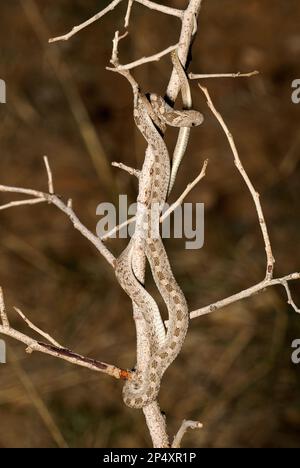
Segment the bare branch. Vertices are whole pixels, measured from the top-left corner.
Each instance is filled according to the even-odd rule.
[[[186,197],[196,185],[198,183],[204,178],[206,174],[206,169],[208,164],[208,160],[209,159],[205,160],[201,171],[197,177],[190,183],[188,184],[186,188],[177,200],[171,205],[169,209],[164,212],[160,219],[160,222],[163,222],[177,207],[183,203],[183,201]]]
[[[288,280],[287,281],[286,279],[282,281],[282,283],[285,288],[287,294],[288,300],[288,304],[292,306],[292,307],[296,313],[300,313],[300,308],[298,308],[292,298],[292,295],[289,287]]]
[[[137,67],[146,63],[157,61],[159,61],[161,57],[162,57],[168,54],[172,51],[178,48],[178,44],[177,44],[170,46],[162,51],[160,52],[147,57],[142,58],[132,62],[125,65],[119,65],[119,66],[115,68],[111,67],[106,67],[106,69],[112,71],[116,72],[124,70],[129,70]]]
[[[44,159],[44,163],[46,168],[48,179],[48,186],[49,192],[50,194],[54,194],[53,179],[52,175],[52,171],[51,171],[47,155],[42,158]]]
[[[180,448],[182,439],[189,428],[190,429],[201,429],[204,425],[198,421],[184,420],[174,439],[172,444],[172,448]]]
[[[25,195],[29,195],[35,197],[40,201],[43,199],[44,201],[54,205],[60,210],[65,213],[72,223],[75,229],[77,230],[92,243],[103,256],[107,261],[110,265],[114,267],[115,259],[113,255],[106,247],[99,238],[95,235],[83,225],[75,213],[70,205],[63,202],[61,198],[54,194],[45,193],[37,190],[15,187],[0,185],[0,192],[20,193]],[[25,201],[21,204],[26,204]],[[28,204],[32,204],[31,202]]]
[[[103,241],[107,240],[107,239],[111,238],[118,232],[122,229],[134,222],[136,221],[136,216],[131,217],[131,218],[116,226],[107,233],[102,236],[101,239]]]
[[[127,28],[128,28],[130,19],[131,12],[134,1],[135,0],[128,0],[128,4],[126,13],[124,23],[124,27]]]
[[[18,313],[30,328],[31,328],[48,340],[51,344],[44,343],[36,340],[16,330],[10,326],[5,310],[5,306],[3,298],[2,288],[0,288],[0,311],[2,323],[0,326],[0,334],[8,336],[27,345],[26,351],[29,355],[34,351],[36,351],[56,357],[77,365],[87,368],[91,370],[104,373],[118,379],[130,379],[132,374],[131,372],[103,362],[77,354],[70,350],[61,346],[49,335],[34,325],[19,309],[15,308]]]
[[[8,203],[0,206],[0,211],[14,207],[25,205],[32,205],[40,203],[45,202],[45,199],[43,198],[33,198],[35,199],[31,199],[14,201]]]
[[[41,199],[45,199],[45,196],[47,196],[47,198],[49,194],[46,194],[43,192],[32,189],[22,188],[11,186],[1,185],[0,183],[0,192],[18,193],[26,195],[28,195]],[[47,201],[49,200],[44,200]]]
[[[273,273],[275,260],[273,256],[272,250],[267,227],[264,216],[262,208],[260,201],[260,195],[255,189],[248,175],[243,166],[238,153],[233,137],[224,121],[224,120],[220,113],[215,108],[207,89],[198,85],[206,97],[208,106],[219,122],[225,133],[232,151],[234,158],[234,162],[237,168],[245,182],[250,192],[253,199],[255,205],[262,234],[265,245],[266,256],[267,258],[266,279],[270,279],[273,277]]]
[[[199,309],[190,312],[190,317],[191,319],[206,315],[211,313],[226,306],[238,301],[252,296],[256,294],[265,290],[266,288],[280,284],[286,288],[288,295],[288,303],[292,305],[297,313],[300,310],[297,308],[292,300],[289,288],[287,290],[287,282],[290,281],[300,279],[300,273],[296,272],[281,278],[269,279],[265,279],[259,283],[251,287],[231,296]]]
[[[251,77],[259,74],[259,71],[256,70],[248,73],[243,73],[239,72],[235,73],[231,73],[211,74],[199,74],[189,73],[188,75],[191,80],[198,79],[218,78],[234,78],[247,77]]]
[[[59,348],[61,348],[63,347],[48,334],[44,332],[39,328],[32,323],[19,308],[15,307],[14,308],[15,310],[25,322],[28,326],[42,336],[53,345]]]
[[[113,45],[111,58],[110,61],[114,66],[114,67],[118,67],[119,66],[118,49],[119,42],[126,37],[127,37],[128,33],[126,30],[124,34],[120,36],[119,33],[118,29],[117,31],[115,31],[114,37],[112,41]]]
[[[0,315],[3,327],[6,329],[8,329],[10,325],[9,326],[9,321],[5,310],[5,306],[3,292],[2,287],[0,287]]]
[[[133,168],[124,164],[120,162],[112,162],[112,166],[116,167],[127,172],[131,175],[133,175],[138,178],[139,178],[140,174],[140,170]]]
[[[136,2],[141,4],[149,8],[150,9],[158,11],[165,14],[177,17],[181,19],[183,17],[184,11],[179,9],[177,9],[163,5],[153,2],[149,0],[135,0]]]
[[[84,22],[79,25],[73,27],[71,31],[69,33],[49,39],[49,43],[51,43],[61,41],[66,41],[79,32],[101,18],[102,17],[107,13],[115,8],[122,0],[113,0],[108,6]]]
[[[113,0],[108,6],[84,22],[78,25],[73,27],[71,31],[63,35],[48,39],[50,43],[61,41],[66,41],[79,32],[95,22],[114,9],[122,0]],[[173,8],[158,4],[149,0],[134,0],[138,3],[142,4],[150,9],[158,11],[175,17],[182,18],[183,16],[183,11],[178,9]],[[125,27],[128,27],[130,13],[133,2],[133,0],[129,0],[128,8],[127,9],[125,19]]]

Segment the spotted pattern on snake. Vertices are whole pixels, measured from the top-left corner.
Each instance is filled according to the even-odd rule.
[[[162,376],[168,367],[178,355],[184,342],[188,326],[188,307],[184,296],[174,277],[160,236],[152,237],[147,228],[147,234],[145,240],[145,252],[156,284],[167,307],[169,316],[167,334],[164,329],[158,330],[154,318],[160,316],[157,320],[159,327],[163,327],[158,306],[152,297],[145,289],[136,278],[132,269],[132,256],[135,236],[133,236],[127,247],[117,260],[115,271],[117,279],[122,287],[142,312],[148,327],[148,335],[151,345],[151,356],[146,371],[141,375],[137,372],[134,379],[126,382],[123,391],[123,397],[126,405],[133,408],[141,408],[149,404],[156,399],[159,391]],[[139,93],[134,111],[135,122],[151,149],[154,156],[151,181],[151,189],[146,202],[146,208],[143,221],[149,227],[150,218],[153,213],[152,207],[163,204],[167,195],[170,172],[170,163],[168,151],[162,137],[150,118],[145,101],[146,97]],[[159,224],[159,212],[155,222]]]

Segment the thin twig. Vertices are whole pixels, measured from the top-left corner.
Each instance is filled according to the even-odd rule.
[[[48,158],[49,157],[45,156],[43,158],[47,173],[48,179],[48,186],[49,192],[50,194],[54,194],[53,178],[51,169],[49,163]]]
[[[186,188],[176,201],[169,207],[169,209],[164,212],[160,219],[160,222],[162,222],[180,205],[181,205],[186,197],[197,184],[198,183],[204,178],[206,174],[206,169],[208,164],[208,160],[209,159],[205,160],[201,171],[197,177],[190,183],[188,184]]]
[[[131,218],[116,226],[107,233],[102,236],[101,237],[101,241],[104,241],[115,236],[116,233],[127,226],[136,221],[136,216],[131,217]]]
[[[5,310],[5,306],[3,292],[2,287],[0,287],[0,315],[3,327],[8,329],[10,327],[8,318]]]
[[[45,202],[45,199],[43,198],[32,198],[34,199],[21,200],[13,201],[6,204],[0,206],[0,211],[14,207],[25,205],[32,205],[40,203]]]
[[[25,315],[20,309],[14,306],[15,311],[16,311],[29,327],[45,338],[48,341],[58,348],[62,348],[62,346],[48,334],[44,332],[39,328],[32,323]]]
[[[114,267],[115,262],[115,258],[113,254],[109,251],[99,238],[88,229],[83,224],[78,218],[69,202],[66,205],[61,198],[54,194],[45,193],[37,190],[15,187],[0,185],[0,192],[20,193],[25,195],[29,195],[35,197],[41,201],[42,200],[54,205],[60,210],[66,214],[69,219],[72,223],[75,229],[77,230],[92,243],[103,256],[107,261],[110,265]],[[31,200],[24,200],[23,204],[27,204],[26,202],[30,202],[28,204],[32,204]]]
[[[127,28],[128,28],[130,19],[130,17],[134,0],[128,0],[128,4],[126,13],[124,23],[124,27]]]
[[[181,19],[183,17],[184,11],[179,9],[177,9],[163,5],[153,2],[149,0],[135,0],[136,2],[141,4],[149,8],[150,9],[155,10],[168,15],[177,17]]]
[[[172,448],[180,448],[181,446],[181,442],[184,436],[188,429],[201,429],[204,425],[198,421],[186,420],[184,420],[174,439],[172,444]]]
[[[140,170],[133,168],[120,162],[112,162],[112,166],[116,167],[122,170],[123,170],[131,175],[133,175],[138,178],[139,178],[140,174]]]
[[[0,334],[8,336],[27,345],[26,351],[29,355],[34,351],[36,351],[56,357],[77,365],[88,368],[94,371],[105,373],[117,379],[130,379],[132,375],[131,372],[103,362],[77,354],[70,350],[61,346],[48,334],[44,332],[33,324],[19,309],[15,308],[18,313],[30,328],[31,328],[48,340],[51,344],[40,342],[18,331],[10,326],[5,310],[5,306],[3,297],[2,288],[0,288],[0,311],[2,323],[0,326]]]
[[[79,32],[92,24],[114,9],[122,0],[113,0],[108,6],[84,22],[78,25],[73,27],[71,31],[63,35],[55,37],[49,39],[48,43],[52,43],[60,41],[66,41]],[[177,9],[162,5],[156,3],[149,0],[134,0],[138,3],[142,4],[150,9],[158,11],[162,13],[182,19],[183,15],[183,10]],[[125,27],[129,26],[128,25],[130,12],[128,7],[125,18]],[[133,4],[133,0],[129,0],[129,3]]]
[[[107,13],[115,8],[122,0],[113,0],[108,6],[84,22],[79,25],[73,27],[71,31],[69,33],[59,36],[52,38],[50,38],[48,42],[51,43],[59,41],[66,41],[76,34],[80,31],[84,29],[102,17]]]
[[[191,319],[195,318],[215,312],[215,311],[240,300],[250,297],[256,294],[265,290],[266,288],[280,284],[286,288],[287,282],[290,281],[300,279],[300,273],[296,272],[281,278],[265,279],[251,287],[233,295],[204,307],[190,312],[190,317]],[[299,310],[295,305],[291,298],[289,289],[286,289],[288,293],[288,303],[292,305],[297,313]]]
[[[198,79],[218,78],[234,78],[247,77],[251,77],[259,74],[260,72],[256,70],[248,73],[243,73],[239,72],[235,73],[230,73],[210,74],[199,74],[189,73],[188,75],[191,80]]]
[[[267,260],[266,275],[266,279],[270,279],[273,277],[273,273],[275,260],[273,256],[269,235],[262,208],[260,201],[260,195],[255,189],[247,173],[244,168],[239,156],[233,137],[228,128],[222,116],[216,109],[212,101],[207,88],[203,87],[199,85],[199,87],[202,91],[206,97],[208,106],[219,122],[225,133],[232,151],[234,158],[234,162],[237,168],[245,182],[250,192],[253,199],[255,205],[262,234],[265,246]]]
[[[110,62],[111,63],[115,66],[113,67],[117,67],[119,66],[118,49],[118,45],[120,41],[126,37],[127,37],[128,33],[128,31],[126,31],[122,34],[124,35],[120,35],[118,30],[116,31],[115,32],[114,37],[112,41],[113,44],[111,57]]]
[[[172,51],[177,49],[179,44],[175,44],[157,53],[147,57],[145,57],[124,65],[120,65],[117,67],[106,67],[107,70],[116,72],[124,70],[129,70],[137,67],[146,63],[157,61],[159,61],[161,57],[162,57],[168,54]]]
[[[293,301],[291,292],[289,286],[288,282],[287,280],[283,280],[282,283],[285,288],[287,294],[288,300],[288,304],[292,306],[292,307],[296,313],[300,313],[300,308],[298,308],[294,301]]]

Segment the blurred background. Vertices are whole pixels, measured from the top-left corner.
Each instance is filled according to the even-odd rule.
[[[77,215],[95,232],[97,220],[96,207],[101,201],[114,201],[117,193],[128,193],[132,202],[136,194],[136,181],[109,164],[116,159],[137,168],[141,165],[145,143],[133,126],[131,90],[123,78],[104,69],[109,63],[114,30],[123,28],[125,2],[105,17],[66,42],[48,45],[48,38],[65,33],[107,5],[107,0],[11,0],[1,3],[0,53],[0,78],[7,82],[7,105],[0,105],[1,183],[46,190],[47,184],[42,155],[48,155],[53,172],[56,193],[72,198]],[[190,70],[196,73],[246,72],[258,69],[261,74],[253,78],[203,80],[234,136],[244,165],[261,197],[276,260],[276,277],[300,270],[299,239],[300,217],[299,203],[300,106],[291,103],[291,82],[299,77],[300,36],[299,25],[300,5],[298,0],[204,0]],[[160,396],[161,408],[166,412],[170,435],[176,432],[183,418],[201,420],[205,429],[188,433],[182,445],[191,447],[300,447],[300,367],[291,363],[291,342],[300,336],[300,317],[287,305],[285,291],[277,287],[207,316],[193,320],[182,353],[164,377]],[[74,230],[66,218],[52,206],[19,207],[0,212],[0,284],[3,288],[11,322],[14,327],[31,335],[12,309],[15,304],[38,326],[76,352],[127,368],[135,364],[135,335],[129,300],[117,284],[112,271],[93,247]],[[122,403],[120,382],[44,355],[34,354],[29,357],[20,343],[7,339],[8,364],[0,366],[0,447],[131,447],[152,446],[142,412],[128,409]],[[175,274],[187,297],[191,311],[251,286],[263,279],[265,271],[264,248],[252,200],[234,165],[227,141],[194,82],[192,86],[195,108],[204,112],[205,124],[194,130],[172,199],[198,174],[205,158],[209,158],[207,176],[188,197],[188,202],[205,202],[205,244],[201,250],[184,250],[184,240],[171,240],[166,243]],[[129,35],[120,46],[120,60],[124,63],[158,51],[176,42],[180,28],[179,21],[137,5],[133,9]],[[166,57],[161,61],[138,68],[134,74],[145,91],[164,93],[171,69],[170,59]],[[113,239],[107,243],[116,255],[126,244]],[[300,305],[300,285],[294,282],[291,286],[294,298]],[[176,132],[168,129],[167,142],[173,148]],[[181,9],[186,1],[172,0],[164,3]],[[0,194],[1,204],[16,198]]]

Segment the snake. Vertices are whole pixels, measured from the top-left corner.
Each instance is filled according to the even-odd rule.
[[[138,213],[135,231],[128,245],[117,259],[115,267],[116,278],[123,289],[142,313],[146,323],[147,337],[151,345],[151,355],[143,372],[136,371],[133,378],[127,381],[123,388],[123,399],[125,404],[132,408],[143,408],[157,399],[163,374],[180,352],[187,332],[189,320],[187,301],[173,274],[171,266],[159,232],[159,214],[168,194],[170,174],[171,173],[169,153],[163,138],[161,130],[165,124],[176,126],[195,126],[201,121],[201,114],[191,110],[181,111],[173,110],[162,98],[152,93],[149,98],[133,87],[135,95],[134,106],[134,119],[137,127],[146,141],[153,157],[150,172],[150,183],[142,199],[138,199]],[[135,276],[132,265],[135,243],[136,239],[143,234],[145,253],[156,285],[166,305],[169,317],[166,331],[157,303]]]
[[[183,108],[187,110],[186,114],[192,115],[193,120],[194,124],[193,126],[202,124],[204,119],[203,115],[199,112],[190,110],[188,110],[192,108],[192,97],[188,79],[186,75],[185,71],[180,61],[176,51],[172,51],[171,56],[172,62],[180,81],[182,98]],[[168,196],[172,190],[175,183],[176,178],[179,167],[186,151],[190,135],[190,129],[191,125],[181,125],[176,145],[173,153],[172,160],[172,167],[168,191]]]

